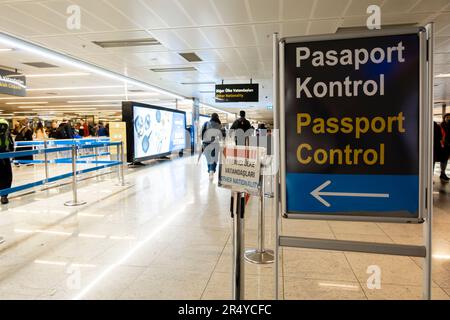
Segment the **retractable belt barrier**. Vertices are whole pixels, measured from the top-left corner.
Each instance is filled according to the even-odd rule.
[[[46,148],[32,150],[12,152],[0,153],[0,160],[4,159],[19,158],[28,156],[41,155],[45,155],[45,160],[20,160],[19,163],[28,164],[45,164],[46,168],[46,178],[38,181],[7,189],[0,190],[0,196],[12,194],[44,185],[52,183],[79,175],[113,167],[119,166],[119,179],[122,185],[124,185],[123,170],[122,166],[124,162],[123,155],[120,158],[120,152],[123,152],[123,142],[111,142],[105,139],[98,140],[90,139],[84,139],[82,140],[66,140],[32,141],[26,141],[16,142],[16,146],[23,147],[30,147],[43,146]],[[78,170],[76,169],[71,172],[51,177],[48,176],[48,163],[55,164],[95,164],[95,167]],[[105,147],[117,146],[118,150],[118,156],[117,160],[98,160],[98,156],[105,156],[112,155],[108,152],[102,152],[91,155],[77,155],[80,150],[104,148]],[[74,152],[75,156],[68,158],[49,160],[46,155],[62,152]],[[69,147],[57,147],[47,148],[50,146],[60,146],[65,144]],[[95,160],[85,160],[84,159],[94,158],[95,156]]]

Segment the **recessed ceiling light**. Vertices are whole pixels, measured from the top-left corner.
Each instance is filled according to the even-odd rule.
[[[87,86],[73,87],[69,87],[49,88],[42,88],[28,89],[26,90],[30,92],[47,91],[57,91],[76,90],[81,90],[100,89],[107,89],[122,88],[125,86],[121,85],[113,85],[109,86]]]
[[[27,97],[23,97],[19,98],[22,100],[33,99],[62,99],[81,98],[85,98],[106,97],[122,97],[126,95],[124,94],[96,94],[92,95],[78,95],[56,96],[47,96]],[[134,94],[132,93],[128,95],[131,96],[135,97],[140,96],[155,96],[159,94],[157,93],[136,93]],[[16,97],[8,97],[4,98],[0,98],[0,100],[14,100],[18,98]]]
[[[30,74],[24,75],[28,78],[41,78],[60,77],[68,77],[83,76],[87,76],[91,75],[90,73],[80,72],[72,72],[68,73],[64,73],[40,74]]]
[[[450,77],[450,73],[448,74],[440,74],[435,76],[435,78],[446,78]]]
[[[54,65],[44,62],[26,62],[22,64],[30,66],[37,68],[58,68],[58,66]]]
[[[183,82],[180,84],[185,85],[215,85],[216,83],[212,81],[204,81],[202,82]]]
[[[188,72],[197,71],[197,69],[193,67],[173,67],[169,68],[154,68],[150,69],[151,71],[159,73],[170,72]]]
[[[47,104],[50,102],[9,102],[5,104],[8,105],[30,105],[43,104]]]
[[[93,43],[103,48],[120,48],[127,47],[146,46],[161,45],[161,43],[157,40],[153,38],[147,38],[145,39],[136,39],[105,41],[93,41]]]
[[[14,50],[10,48],[2,48],[4,49],[0,49],[0,52],[9,52]]]

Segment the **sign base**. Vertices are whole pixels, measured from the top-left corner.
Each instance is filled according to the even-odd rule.
[[[256,249],[251,249],[253,250],[247,250],[245,253],[245,260],[248,262],[255,264],[270,264],[274,263],[274,253],[272,250],[268,250],[260,251]]]

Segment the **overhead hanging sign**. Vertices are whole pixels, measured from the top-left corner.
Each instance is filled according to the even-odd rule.
[[[248,102],[259,102],[259,84],[226,84],[224,85],[216,85],[216,91],[215,89],[216,99],[216,103],[225,103]]]
[[[9,95],[22,97],[26,96],[26,80],[25,76],[17,74],[17,73],[1,69],[0,70],[0,94],[5,94]]]
[[[265,154],[265,148],[240,146],[228,146],[224,148],[223,147],[220,161],[219,184],[220,186],[240,192],[246,192],[250,194],[258,194],[261,186],[260,183],[261,179],[261,161]]]
[[[421,29],[414,33],[368,36],[342,36],[338,39],[331,37],[297,39],[285,42],[282,73],[282,118],[284,123],[282,147],[285,159],[283,176],[284,211],[290,215],[309,215],[316,218],[335,218],[339,216],[356,216],[371,217],[375,219],[396,218],[411,220],[419,220],[420,161],[421,85],[427,79],[421,79],[421,59],[427,59],[421,52],[425,52],[426,41],[421,40]]]

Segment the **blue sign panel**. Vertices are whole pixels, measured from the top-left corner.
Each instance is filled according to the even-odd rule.
[[[284,183],[285,209],[289,215],[355,216],[418,219],[419,215],[420,77],[421,45],[418,33],[410,34],[324,40],[311,40],[285,44],[284,65],[284,141],[285,163]]]

